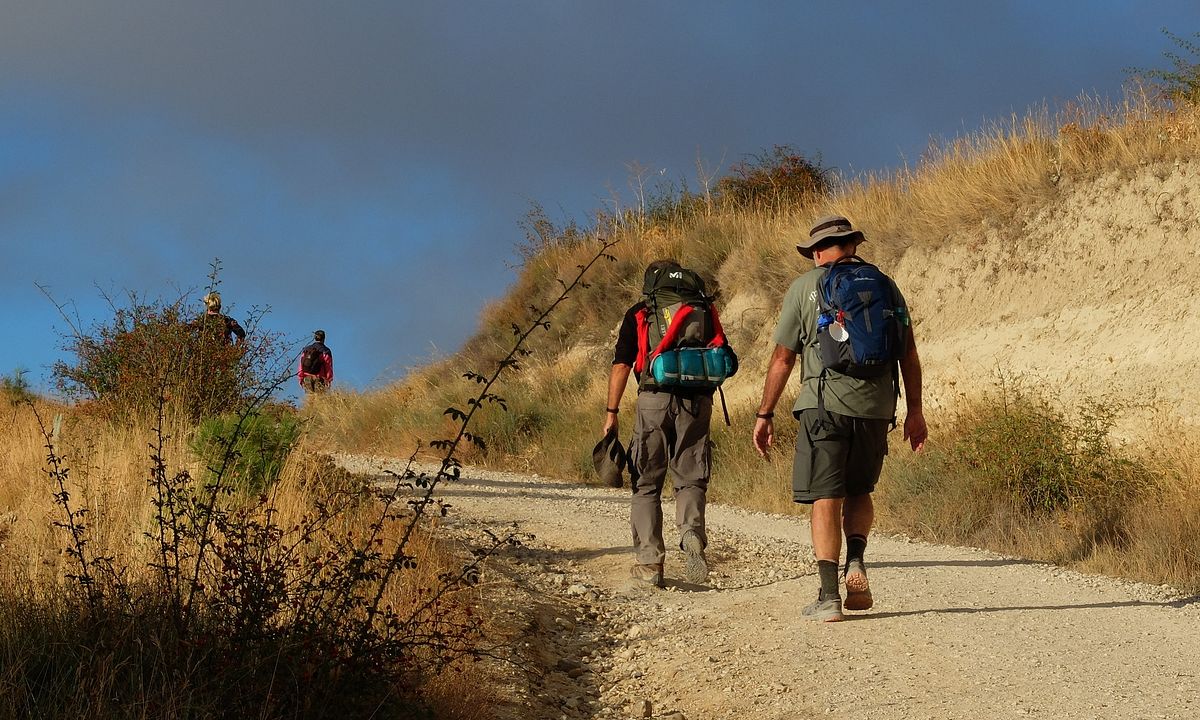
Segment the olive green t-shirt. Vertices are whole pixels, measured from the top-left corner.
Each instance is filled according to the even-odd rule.
[[[786,293],[774,339],[776,343],[797,353],[801,357],[802,389],[793,410],[797,417],[801,410],[818,407],[818,382],[823,368],[818,348],[817,327],[819,282],[827,270],[823,267],[817,267],[796,279]],[[854,378],[832,371],[826,375],[824,394],[826,410],[860,418],[893,420],[896,410],[896,396],[894,380],[890,373],[881,377],[865,379]],[[902,305],[906,304],[897,288],[897,295]]]

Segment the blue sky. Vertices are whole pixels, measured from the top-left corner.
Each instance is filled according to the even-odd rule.
[[[299,341],[323,327],[336,357],[337,381],[363,388],[382,383],[436,354],[451,352],[473,331],[478,310],[513,281],[521,218],[535,200],[557,220],[582,219],[620,193],[628,203],[630,162],[692,180],[697,159],[723,167],[776,144],[789,144],[849,173],[915,162],[932,138],[951,137],[1044,101],[1054,104],[1088,92],[1118,98],[1129,66],[1160,67],[1170,45],[1160,28],[1187,35],[1200,30],[1200,6],[1193,2],[862,2],[851,5],[808,2],[265,2],[45,1],[0,3],[0,293],[8,349],[0,373],[27,367],[35,384],[46,386],[64,325],[35,282],[75,305],[85,322],[105,317],[100,290],[168,296],[203,285],[212,257],[224,261],[222,292],[236,317],[253,306],[271,306],[267,324]]]

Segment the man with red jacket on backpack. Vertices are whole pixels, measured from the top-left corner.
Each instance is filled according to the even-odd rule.
[[[626,313],[619,331],[610,375],[604,434],[617,433],[619,406],[631,372],[636,374],[638,393],[633,435],[629,445],[629,463],[632,490],[631,525],[636,564],[630,569],[633,580],[661,588],[665,556],[661,494],[667,470],[673,475],[677,525],[685,558],[685,579],[699,585],[707,580],[705,505],[711,466],[710,424],[715,387],[657,386],[650,368],[656,342],[666,347],[672,340],[659,335],[649,336],[655,312],[670,317],[672,310],[667,307],[651,308],[645,300],[632,306]],[[688,331],[680,331],[680,321],[671,326],[680,335],[697,335],[684,343],[696,347],[721,347],[728,351],[731,376],[736,370],[736,356],[725,340],[716,314],[698,276],[667,259],[650,263],[645,274],[645,288],[651,288],[668,274],[695,279],[700,294],[692,297],[692,307],[686,311],[674,305],[674,315],[682,319],[690,315],[709,315],[700,322],[688,323]],[[647,292],[647,300],[656,296]]]
[[[324,344],[325,334],[324,330],[316,330],[314,334],[314,342],[306,346],[301,352],[299,357],[298,378],[300,384],[306,393],[317,393],[322,392],[331,386],[333,377],[333,367],[332,354],[328,347]]]

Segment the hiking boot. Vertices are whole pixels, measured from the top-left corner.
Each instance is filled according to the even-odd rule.
[[[658,587],[663,587],[663,566],[660,564],[636,564],[631,567],[630,574],[633,580]]]
[[[840,596],[835,595],[822,598],[819,594],[818,599],[803,609],[802,614],[803,619],[821,622],[836,622],[844,620],[842,609],[843,605]]]
[[[859,558],[848,561],[844,578],[846,589],[846,595],[843,605],[845,609],[857,611],[870,609],[873,605],[873,599],[863,561]]]
[[[689,582],[696,584],[703,584],[708,580],[709,569],[704,554],[704,545],[696,533],[692,531],[686,531],[682,537],[681,545],[685,555],[685,579]]]

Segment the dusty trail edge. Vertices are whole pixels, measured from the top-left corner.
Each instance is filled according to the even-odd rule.
[[[467,468],[462,479],[442,486],[438,494],[453,506],[444,527],[463,538],[518,529],[526,541],[491,561],[483,577],[494,625],[507,635],[515,663],[500,663],[510,701],[494,711],[499,718],[812,718],[1193,718],[1200,714],[1200,602],[1172,589],[1080,573],[975,549],[934,545],[898,536],[873,535],[867,552],[875,607],[842,623],[818,624],[800,620],[799,611],[816,593],[806,521],[719,505],[708,506],[710,582],[703,587],[682,582],[682,553],[674,549],[673,502],[664,502],[667,589],[642,588],[629,581],[628,492],[521,474]],[[334,456],[348,470],[386,480],[386,471],[403,471],[403,460],[341,454]]]

